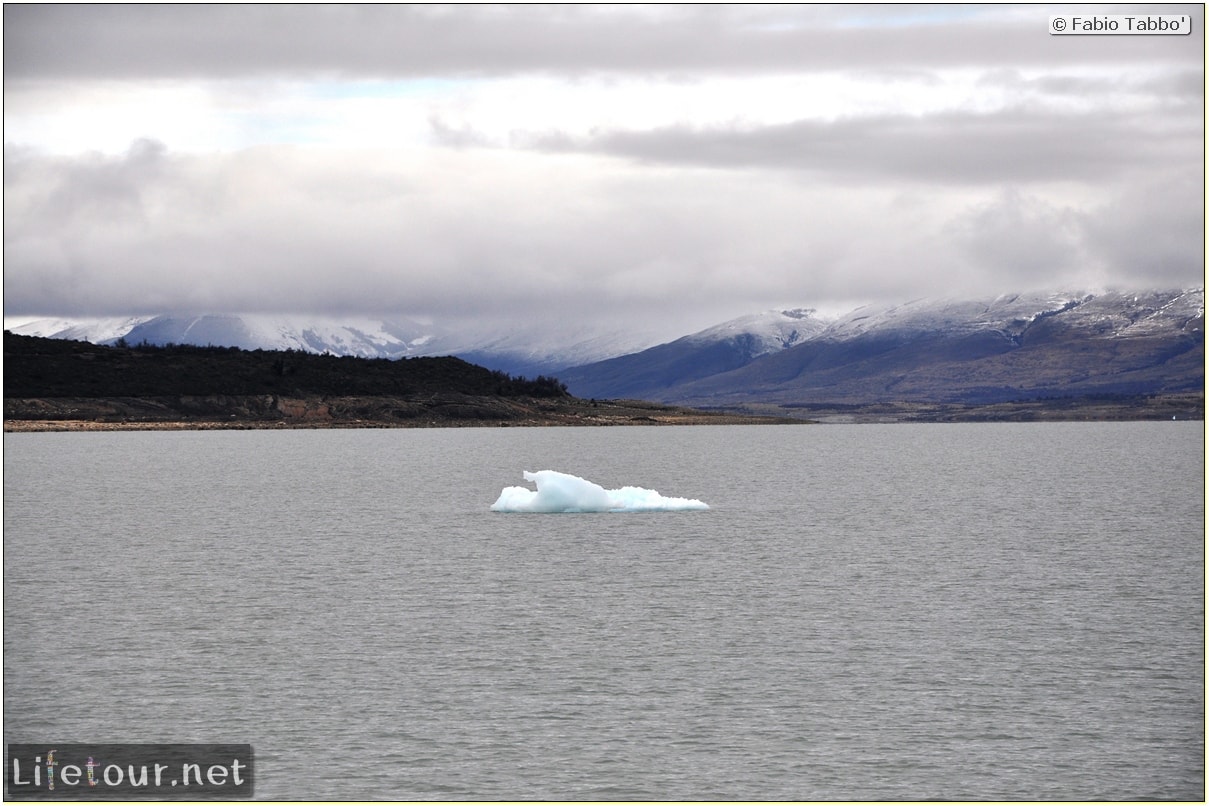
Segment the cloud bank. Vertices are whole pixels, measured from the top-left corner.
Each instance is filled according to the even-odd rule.
[[[1179,286],[1203,282],[1203,7],[1147,8],[1195,15],[1191,37],[1049,37],[1047,7],[682,7],[118,6],[6,6],[5,11],[5,314],[70,316],[221,311],[396,315],[530,322],[543,317],[613,326],[681,319],[685,330],[774,305],[845,304],[953,293],[997,293],[1046,286]]]

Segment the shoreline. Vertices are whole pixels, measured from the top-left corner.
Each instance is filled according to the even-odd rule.
[[[1197,394],[1170,394],[1143,397],[1055,399],[974,405],[957,403],[779,404],[750,404],[728,408],[695,408],[633,400],[513,399],[458,395],[421,400],[386,397],[349,397],[263,398],[212,396],[201,398],[6,398],[4,433],[121,431],[283,430],[514,427],[600,427],[710,425],[777,425],[907,423],[1204,421],[1204,397]]]
[[[536,428],[559,427],[670,427],[692,425],[816,425],[815,421],[800,419],[734,416],[702,417],[684,416],[626,422],[602,420],[597,422],[521,421],[479,422],[439,421],[407,424],[364,422],[237,422],[203,421],[113,422],[81,420],[36,421],[32,420],[4,421],[3,433],[42,433],[136,431],[287,430],[403,430],[437,428]]]
[[[401,420],[383,420],[358,418],[298,417],[276,418],[201,417],[191,418],[125,419],[85,418],[4,419],[4,433],[131,431],[275,430],[417,429],[430,428],[634,427],[660,427],[694,425],[805,425],[817,422],[809,419],[779,416],[700,411],[689,409],[636,404],[615,407],[614,411],[586,411],[560,406],[560,410],[507,418],[475,417],[419,416]]]

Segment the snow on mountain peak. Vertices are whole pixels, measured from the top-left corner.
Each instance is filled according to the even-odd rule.
[[[244,349],[289,350],[367,357],[401,357],[415,354],[417,343],[422,344],[433,336],[431,328],[406,320],[392,322],[362,317],[342,318],[255,314],[232,315],[164,316],[143,319],[120,335],[131,344],[147,343],[158,345],[173,343],[238,347]]]
[[[769,310],[736,318],[695,333],[685,338],[694,342],[718,341],[741,336],[752,339],[757,355],[776,351],[816,336],[824,331],[832,320],[819,316],[815,309],[807,308]]]
[[[141,317],[122,317],[67,319],[53,318],[37,319],[32,321],[14,322],[11,326],[6,321],[5,329],[20,335],[103,343],[114,341],[125,335],[133,328],[153,318],[148,316]]]

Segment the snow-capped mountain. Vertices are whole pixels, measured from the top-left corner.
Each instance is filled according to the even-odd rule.
[[[819,314],[817,310],[809,308],[798,308],[783,310],[772,310],[737,318],[684,337],[688,343],[706,343],[741,339],[753,358],[783,349],[816,337],[826,330],[832,320]]]
[[[820,316],[814,309],[799,308],[769,311],[741,317],[639,352],[561,371],[559,377],[576,394],[583,397],[638,398],[655,391],[734,370],[762,357],[818,337],[828,329],[831,320]]]
[[[388,320],[364,317],[332,317],[255,314],[212,314],[187,316],[173,315],[99,319],[45,319],[6,323],[6,328],[16,334],[113,344],[121,340],[130,345],[192,344],[270,350],[291,350],[363,357],[397,358],[423,356],[455,355],[474,363],[520,375],[549,374],[567,366],[587,363],[640,350],[666,338],[666,332],[629,330],[606,332],[578,322],[553,328],[541,322],[502,330],[485,327],[451,326],[401,317]]]
[[[147,321],[153,317],[118,317],[114,318],[64,319],[40,319],[16,322],[11,325],[6,321],[5,329],[21,335],[70,340],[83,341],[100,344],[110,343],[130,332],[133,328]]]
[[[112,343],[191,344],[393,358],[453,354],[477,364],[519,375],[554,374],[580,397],[644,399],[701,406],[733,406],[748,402],[923,400],[1008,400],[1030,395],[1133,394],[1204,388],[1204,288],[1170,291],[1055,292],[1005,295],[986,299],[920,299],[893,306],[865,306],[835,317],[809,308],[787,308],[743,316],[673,340],[661,340],[658,332],[602,332],[583,324],[533,324],[501,330],[486,326],[452,326],[400,317],[395,320],[256,315],[163,316],[123,319],[25,322],[10,328],[16,333]]]
[[[1135,335],[1154,330],[1162,331],[1203,314],[1204,289],[1198,288],[1184,291],[1106,292],[1069,292],[1004,295],[986,300],[921,299],[889,307],[865,306],[837,319],[821,336],[836,342],[875,332],[966,334],[996,330],[1010,337],[1018,337],[1038,320],[1061,314],[1066,323],[1120,336]]]
[[[809,401],[864,402],[914,400],[983,402],[1049,395],[1139,394],[1204,388],[1204,288],[1171,291],[1023,294],[979,300],[922,299],[896,306],[866,306],[834,319],[805,317],[797,337],[777,348],[775,335],[754,323],[786,325],[774,315],[737,320],[638,353],[565,370],[558,376],[580,397],[626,397],[701,406],[732,406],[749,402],[800,403]]]
[[[420,354],[424,345],[434,337],[432,329],[412,320],[387,321],[353,317],[337,319],[318,317],[293,317],[256,314],[236,315],[161,316],[142,322],[122,336],[130,344],[147,343],[157,345],[172,343],[239,347],[245,349],[285,350],[294,349],[308,352],[358,356],[396,358]]]

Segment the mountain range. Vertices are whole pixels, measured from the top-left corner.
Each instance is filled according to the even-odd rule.
[[[559,376],[577,396],[632,397],[702,407],[732,407],[752,402],[791,406],[806,403],[868,404],[895,401],[943,402],[973,405],[1049,397],[1204,392],[1204,289],[1169,291],[1010,295],[982,300],[917,300],[892,307],[864,307],[830,320],[792,310],[761,320],[764,329],[720,326],[633,354],[565,370]]]
[[[170,315],[81,319],[39,319],[4,328],[18,335],[85,341],[109,346],[120,341],[126,344],[219,346],[255,350],[299,350],[312,353],[388,359],[453,355],[488,368],[523,375],[535,375],[640,350],[659,341],[649,333],[626,330],[602,333],[581,325],[564,326],[554,330],[536,323],[504,330],[458,327],[411,318],[334,317],[261,314]]]
[[[847,405],[911,401],[973,405],[1042,398],[1109,395],[1204,394],[1204,287],[1196,289],[1011,294],[985,299],[920,299],[893,306],[865,306],[835,317],[804,307],[751,314],[660,344],[650,334],[625,331],[603,334],[585,329],[556,331],[535,324],[524,330],[467,332],[417,320],[344,319],[238,315],[167,316],[98,320],[42,320],[11,328],[14,333],[106,343],[193,344],[390,358],[448,355],[516,375],[556,374],[574,395],[585,398],[629,398],[701,407],[736,408],[755,403],[790,407],[821,403]]]

